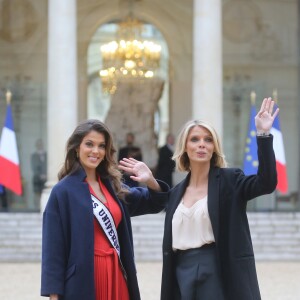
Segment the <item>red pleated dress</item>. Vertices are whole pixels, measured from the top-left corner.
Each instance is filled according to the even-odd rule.
[[[112,246],[107,238],[96,217],[94,217],[94,259],[95,281],[96,300],[129,300],[129,295],[126,281],[122,272],[117,252]],[[107,202],[104,204],[109,210],[114,220],[116,228],[117,228],[122,218],[120,207],[108,191],[103,183],[99,180],[99,184]],[[96,197],[96,196],[91,187],[89,187],[92,194]]]

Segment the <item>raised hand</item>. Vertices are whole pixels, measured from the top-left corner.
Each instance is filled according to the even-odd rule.
[[[269,134],[270,130],[271,130],[274,120],[275,119],[279,112],[279,108],[276,109],[274,113],[273,114],[274,105],[274,101],[270,98],[265,98],[262,103],[260,110],[255,117],[255,123],[258,135],[259,134]]]
[[[119,163],[119,168],[127,173],[132,174],[130,178],[138,182],[144,183],[150,188],[154,190],[160,190],[160,186],[159,185],[153,176],[152,172],[146,164],[133,158],[123,158]]]

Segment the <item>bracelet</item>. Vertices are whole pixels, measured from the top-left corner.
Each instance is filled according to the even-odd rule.
[[[261,137],[267,137],[271,134],[268,132],[258,132],[257,130],[256,136]]]

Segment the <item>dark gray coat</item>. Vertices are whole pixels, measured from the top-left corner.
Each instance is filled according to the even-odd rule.
[[[257,175],[245,176],[242,170],[234,168],[211,168],[209,175],[208,190],[208,209],[211,221],[216,244],[218,259],[220,265],[226,298],[228,300],[261,300],[256,272],[254,255],[248,222],[246,212],[247,201],[259,196],[273,192],[277,184],[277,178],[275,157],[272,145],[273,137],[257,137],[259,166]],[[175,211],[182,198],[190,179],[190,173],[186,178],[169,192],[169,202],[166,211],[163,244],[163,270],[162,279],[161,300],[174,300],[173,292],[176,287],[174,253],[172,250],[172,219]]]

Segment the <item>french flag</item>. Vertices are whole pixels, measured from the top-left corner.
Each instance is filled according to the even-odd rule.
[[[8,103],[7,106],[6,116],[4,126],[2,132],[0,143],[0,184],[1,184],[12,191],[18,195],[22,195],[22,188],[19,161],[16,139],[13,124],[12,111],[10,103]]]
[[[283,137],[280,128],[279,116],[277,116],[274,121],[273,126],[271,129],[271,133],[274,137],[273,141],[274,145],[273,144],[276,160],[276,166],[278,179],[278,183],[276,189],[280,192],[285,194],[288,190],[287,170],[286,165],[285,155],[284,148]],[[277,106],[275,104],[274,110],[276,110]]]

